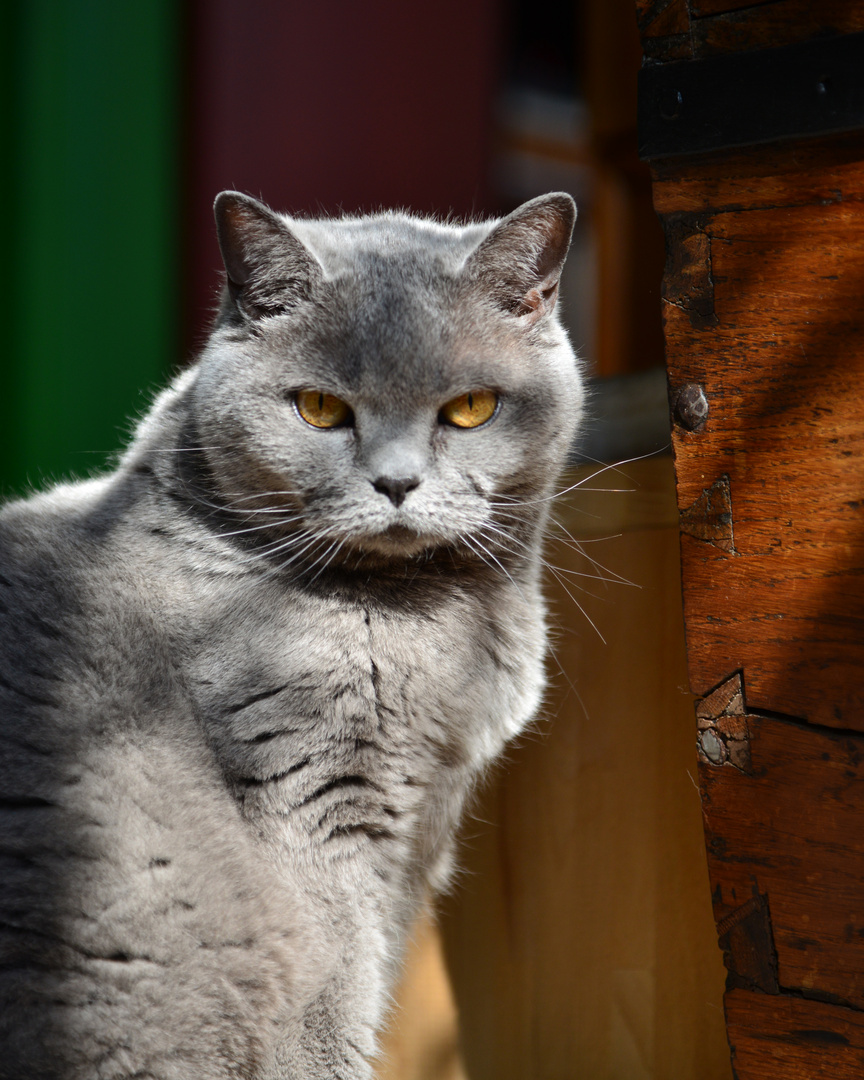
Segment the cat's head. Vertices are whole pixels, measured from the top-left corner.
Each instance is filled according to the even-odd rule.
[[[423,558],[444,548],[491,563],[524,554],[573,437],[581,412],[582,390],[575,357],[555,312],[558,285],[575,218],[574,201],[564,193],[535,198],[500,221],[460,226],[399,214],[329,220],[288,219],[241,193],[223,192],[214,210],[228,280],[217,324],[203,355],[194,390],[195,424],[221,504],[255,524],[273,526],[249,534],[271,544],[272,556],[299,566],[366,553],[381,559]]]

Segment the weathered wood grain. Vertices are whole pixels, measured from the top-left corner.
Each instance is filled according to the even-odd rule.
[[[656,164],[654,171],[654,203],[657,213],[663,215],[715,214],[725,211],[769,209],[785,206],[824,205],[834,202],[861,199],[864,133],[856,132],[829,141],[821,140],[808,144],[779,145],[767,157],[763,149],[756,152],[744,148],[733,155],[705,154],[702,159],[677,162],[673,171],[668,162]]]
[[[637,17],[646,58],[655,62],[698,58],[726,53],[772,48],[825,37],[864,31],[864,6],[851,0],[821,0],[820,4],[807,0],[688,0],[653,0],[637,0]]]
[[[726,995],[726,1011],[730,1032],[734,1032],[732,1053],[737,1080],[821,1080],[859,1080],[864,1073],[864,1016],[860,1013],[830,1004],[814,1001],[735,990]]]
[[[675,430],[679,506],[686,528],[682,541],[691,684],[702,695],[733,671],[744,669],[751,706],[829,725],[864,729],[864,423],[859,392],[864,376],[864,165],[849,166],[831,201],[692,213],[673,211],[665,219],[672,242],[663,293],[671,390],[691,382],[703,385],[709,404],[708,422],[697,432]],[[721,482],[728,486],[728,536],[712,535],[708,495]],[[810,168],[807,182],[831,184],[830,177]]]
[[[672,35],[689,35],[689,16],[687,0],[636,0],[638,26],[643,38],[666,38]]]
[[[718,152],[653,162],[655,206],[664,225],[668,252],[663,291],[667,362],[672,400],[707,400],[708,414],[694,425],[676,408],[674,434],[690,682],[703,699],[696,708],[700,782],[715,919],[728,973],[726,1020],[737,1080],[847,1080],[864,1075],[864,386],[864,132],[806,141],[772,142],[727,154]],[[690,0],[686,27],[659,3],[636,6],[647,60],[658,62],[773,47],[864,30],[864,5],[838,2]]]
[[[737,9],[715,14],[717,8],[726,5],[709,0],[695,0],[692,24],[695,57],[763,48],[772,48],[829,36],[852,33],[864,29],[864,9],[860,4],[846,0],[781,0],[760,4],[735,4]]]
[[[794,187],[799,181],[809,168],[823,172],[837,166],[857,163],[864,159],[864,131],[853,131],[799,141],[781,141],[771,144],[769,148],[758,144],[727,150],[719,150],[652,161],[651,168],[655,196],[659,189],[666,191],[672,200],[676,200],[676,189],[680,184],[681,198],[693,182],[706,184],[705,197],[712,183],[721,183],[731,179],[750,180],[773,177]],[[712,209],[740,209],[751,204],[739,198],[735,205],[711,204]],[[758,184],[751,184],[749,190],[754,198],[759,199],[763,196]],[[792,200],[796,204],[803,200],[797,198]],[[682,205],[676,208],[683,210],[688,208]],[[667,212],[655,207],[659,213]]]
[[[767,7],[776,6],[777,0],[690,0],[689,5],[691,18],[696,19],[703,18],[707,16],[727,14],[757,7]]]
[[[714,912],[732,986],[814,996],[864,1010],[864,736],[809,727],[799,722],[755,715],[745,701],[747,685],[735,704],[714,717],[700,716],[700,774]],[[734,689],[740,685],[736,677],[726,684]]]

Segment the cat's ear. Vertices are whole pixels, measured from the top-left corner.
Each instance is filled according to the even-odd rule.
[[[576,206],[570,195],[558,192],[538,197],[522,205],[497,224],[468,259],[465,269],[500,306],[517,317],[526,325],[532,325],[553,310],[557,299],[559,281],[569,247],[576,216]]]
[[[263,204],[251,197],[234,191],[224,191],[217,196],[214,206],[218,239],[226,271],[228,292],[233,303],[242,314],[254,319],[282,313],[309,297],[322,276],[321,265],[297,238],[283,219]]]

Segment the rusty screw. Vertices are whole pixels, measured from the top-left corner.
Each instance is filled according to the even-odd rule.
[[[681,426],[690,431],[696,431],[702,428],[707,421],[709,410],[709,403],[703,387],[696,383],[690,383],[680,388],[675,396],[673,410],[675,419]]]

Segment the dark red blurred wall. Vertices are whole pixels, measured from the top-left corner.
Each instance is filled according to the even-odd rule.
[[[285,0],[192,0],[188,31],[190,52],[186,208],[188,343],[199,344],[214,303],[220,263],[211,214],[212,198],[223,188],[235,188],[259,196],[279,210],[314,213],[402,206],[424,211],[464,215],[491,210],[488,165],[492,103],[498,81],[500,4],[494,0],[438,0],[434,3],[336,0],[303,3]]]

